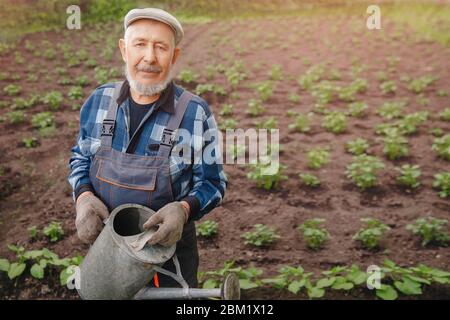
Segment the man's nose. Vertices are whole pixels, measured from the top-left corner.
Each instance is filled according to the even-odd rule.
[[[156,60],[155,51],[153,47],[154,46],[150,44],[146,49],[145,53],[144,60],[146,63],[151,64],[155,62]]]

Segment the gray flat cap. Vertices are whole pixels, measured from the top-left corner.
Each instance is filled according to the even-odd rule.
[[[126,30],[129,25],[135,21],[141,19],[149,19],[156,20],[162,22],[166,24],[172,28],[175,34],[175,42],[177,46],[185,34],[180,23],[175,17],[166,11],[156,8],[143,8],[141,9],[133,9],[129,11],[126,15],[124,19],[124,29]]]

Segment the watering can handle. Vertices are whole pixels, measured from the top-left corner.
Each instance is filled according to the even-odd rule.
[[[171,277],[179,283],[182,287],[185,292],[186,297],[190,296],[189,295],[189,286],[183,277],[181,273],[181,269],[180,266],[179,261],[176,254],[172,257],[176,270],[176,275],[172,272],[158,266],[153,266],[154,270],[155,270],[160,273],[164,274]]]
[[[172,272],[155,265],[153,268],[158,272],[166,275],[171,277],[175,280],[182,286],[188,296],[189,292],[189,286],[181,274],[181,270],[180,266],[179,261],[175,253],[172,258],[176,269],[176,274]],[[140,235],[135,241],[129,244],[135,251],[139,251],[143,249],[154,233],[152,229]]]
[[[130,244],[134,251],[138,251],[142,250],[147,243],[151,238],[153,236],[154,232],[153,230],[148,230],[148,231],[141,234],[136,240],[131,243]]]

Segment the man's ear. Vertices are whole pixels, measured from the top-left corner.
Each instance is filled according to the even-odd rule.
[[[181,48],[177,47],[174,50],[174,52],[172,60],[172,65],[175,64],[178,58],[181,53]]]
[[[127,62],[126,59],[126,49],[125,40],[123,39],[119,39],[119,47],[121,52],[122,58],[125,63]]]

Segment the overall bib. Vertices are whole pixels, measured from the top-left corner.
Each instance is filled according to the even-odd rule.
[[[101,144],[92,161],[89,174],[91,182],[96,194],[108,208],[111,211],[116,207],[122,204],[129,203],[139,204],[150,208],[155,211],[167,204],[174,201],[171,185],[170,164],[170,155],[174,141],[173,135],[180,125],[190,100],[196,98],[185,89],[175,106],[175,113],[170,116],[164,130],[158,152],[156,156],[139,155],[118,151],[112,148],[112,142],[118,107],[117,101],[123,81],[115,84],[114,93],[107,113],[102,125]],[[199,261],[195,225],[192,220],[184,226],[182,237],[177,244],[176,253],[180,264],[182,275],[190,287],[197,287],[197,271]],[[163,274],[158,274],[160,287],[176,287],[180,285],[175,280]],[[162,267],[175,273],[175,267],[171,258]]]

